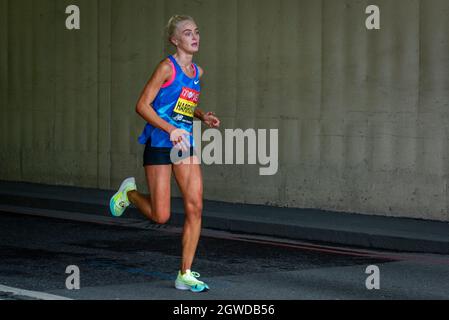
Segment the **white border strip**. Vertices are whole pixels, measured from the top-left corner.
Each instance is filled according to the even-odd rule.
[[[43,292],[39,292],[26,290],[0,285],[0,292],[12,293],[13,295],[30,297],[33,298],[41,300],[74,300],[69,298],[50,294]]]

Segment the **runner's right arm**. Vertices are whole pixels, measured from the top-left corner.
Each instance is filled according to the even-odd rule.
[[[153,108],[152,104],[158,93],[162,85],[171,78],[173,72],[171,67],[169,63],[163,60],[158,66],[149,80],[145,86],[141,94],[136,106],[136,112],[145,120],[150,124],[155,127],[165,131],[170,134],[170,132],[177,128],[170,124],[166,121],[159,117],[159,116]]]
[[[170,139],[174,145],[181,142],[188,145],[188,141],[186,137],[189,133],[172,125],[160,117],[153,108],[152,104],[158,93],[162,85],[172,77],[172,68],[169,62],[164,59],[158,66],[144,88],[136,105],[136,112],[151,125],[164,131],[170,135]]]

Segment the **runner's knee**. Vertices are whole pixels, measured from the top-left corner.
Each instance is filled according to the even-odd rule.
[[[157,210],[153,215],[154,218],[153,219],[155,223],[160,224],[165,224],[169,221],[170,217],[170,212],[167,210]]]
[[[185,204],[186,214],[189,218],[200,219],[202,214],[203,206],[202,200],[187,200]]]

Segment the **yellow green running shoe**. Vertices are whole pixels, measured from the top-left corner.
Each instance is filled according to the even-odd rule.
[[[127,192],[133,190],[137,190],[134,176],[124,180],[120,186],[117,192],[111,197],[110,202],[110,210],[112,215],[117,217],[121,216],[126,209],[130,204],[127,196]]]
[[[205,283],[204,282],[196,279],[200,277],[200,274],[196,272],[187,269],[185,274],[183,274],[179,270],[178,275],[175,284],[176,289],[183,290],[189,290],[193,292],[203,292],[209,290],[209,286]]]

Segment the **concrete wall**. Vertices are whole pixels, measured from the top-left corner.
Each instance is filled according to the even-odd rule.
[[[141,162],[143,147],[135,141],[145,122],[134,113],[135,102],[154,67],[168,52],[163,37],[163,26],[173,13],[188,13],[196,18],[202,33],[202,47],[196,61],[206,70],[201,107],[219,114],[224,128],[279,128],[280,171],[274,176],[259,176],[259,166],[231,165],[203,166],[206,198],[226,201],[317,208],[371,214],[413,217],[448,221],[449,72],[449,0],[230,0],[226,1],[214,0],[0,0],[0,179],[115,189],[125,176],[136,175],[140,189],[146,190]],[[368,31],[365,27],[365,7],[375,3],[381,8],[381,31]],[[65,28],[65,7],[75,3],[81,8],[81,31],[70,31]]]

